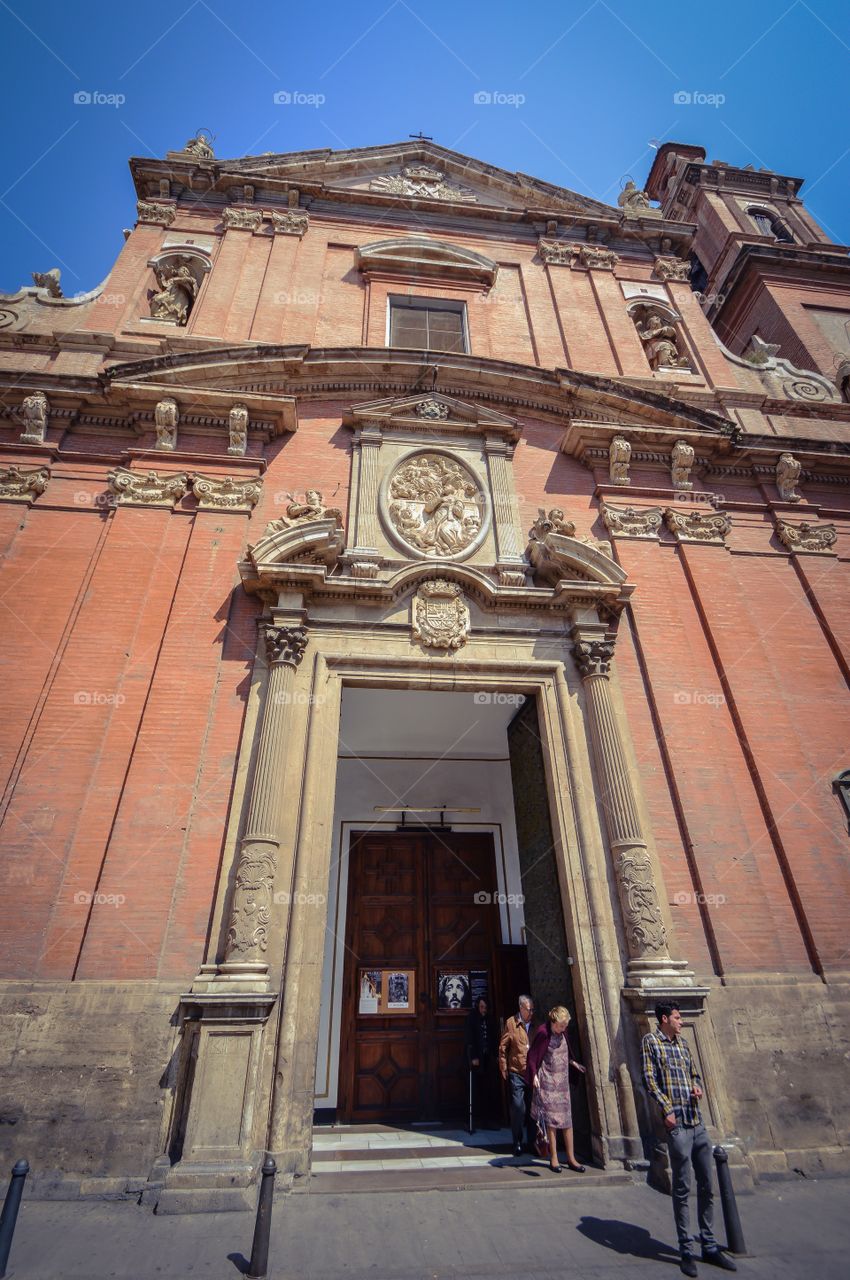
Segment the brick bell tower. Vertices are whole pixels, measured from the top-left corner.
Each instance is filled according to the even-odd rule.
[[[708,164],[702,147],[673,142],[660,146],[646,184],[647,194],[660,201],[665,217],[697,224],[692,249],[692,287],[705,295],[704,310],[721,341],[735,353],[757,361],[775,353],[799,367],[815,369],[837,383],[846,399],[848,395],[847,369],[850,358],[850,310],[847,300],[850,266],[847,247],[834,244],[811,216],[798,194],[804,180],[751,166],[740,168],[716,159]]]

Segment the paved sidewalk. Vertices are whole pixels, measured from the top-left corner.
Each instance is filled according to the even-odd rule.
[[[462,1276],[477,1280],[552,1280],[575,1276],[585,1280],[624,1280],[628,1277],[679,1277],[670,1200],[640,1183],[612,1188],[581,1187],[577,1177],[562,1187],[563,1174],[557,1186],[538,1185],[526,1191],[486,1190],[300,1195],[280,1199],[275,1207],[269,1280],[440,1280]],[[254,1215],[239,1213],[161,1218],[131,1203],[23,1202],[7,1276],[16,1280],[163,1280],[168,1277],[217,1277],[238,1280],[250,1251]],[[846,1280],[850,1272],[850,1179],[826,1179],[766,1184],[738,1201],[750,1256],[739,1260],[739,1275],[756,1280]],[[716,1268],[700,1266],[702,1277],[719,1276]],[[723,1240],[722,1217],[717,1206],[718,1237]]]

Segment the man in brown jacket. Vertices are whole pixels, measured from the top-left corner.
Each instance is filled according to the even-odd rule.
[[[501,1076],[508,1084],[514,1157],[522,1155],[522,1134],[525,1127],[528,1150],[533,1153],[533,1127],[530,1114],[531,1088],[526,1083],[526,1065],[529,1046],[538,1025],[534,1017],[534,1001],[527,995],[520,995],[518,1003],[520,1012],[508,1019],[499,1047],[498,1059]]]

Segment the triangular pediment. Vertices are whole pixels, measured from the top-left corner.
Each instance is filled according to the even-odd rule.
[[[347,424],[354,426],[372,422],[384,426],[417,431],[457,433],[478,432],[502,436],[512,441],[519,439],[520,429],[518,421],[489,407],[456,399],[438,392],[422,392],[410,396],[382,399],[353,406]]]
[[[575,213],[588,217],[619,218],[618,212],[614,207],[554,184],[494,166],[426,140],[411,141],[340,151],[329,150],[270,154],[218,161],[222,172],[247,178],[280,180],[301,189],[331,193],[357,192],[365,197],[395,200],[408,204],[423,200],[456,206],[489,207],[521,211],[532,208]]]

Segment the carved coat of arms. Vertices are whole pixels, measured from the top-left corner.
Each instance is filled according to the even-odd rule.
[[[436,579],[422,584],[414,595],[412,605],[412,635],[426,647],[455,651],[466,643],[470,626],[470,615],[460,585],[444,579]]]

